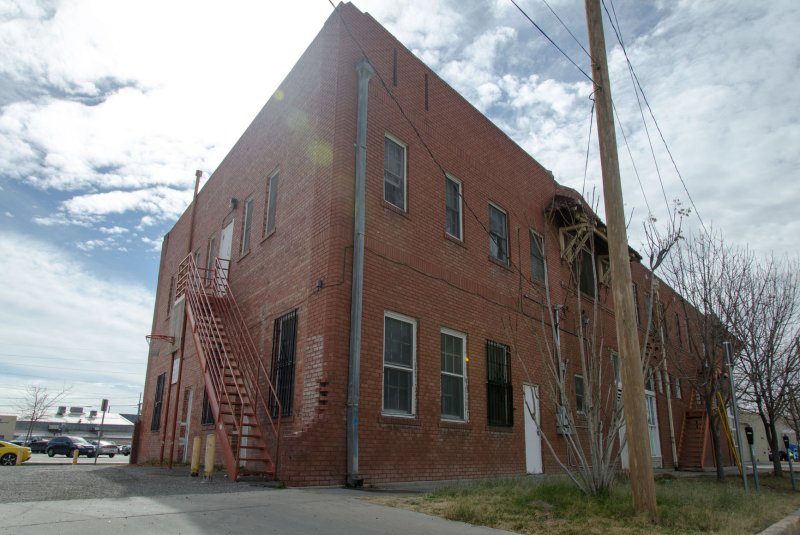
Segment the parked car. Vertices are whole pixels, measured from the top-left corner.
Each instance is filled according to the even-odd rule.
[[[15,465],[19,456],[21,456],[21,462],[25,462],[30,458],[31,454],[30,448],[17,445],[10,442],[0,441],[0,466],[11,466]]]
[[[19,446],[30,447],[33,453],[43,453],[49,440],[47,437],[37,435],[33,435],[28,439],[26,439],[25,435],[19,435],[8,441],[9,442]]]
[[[119,448],[119,453],[125,456],[129,456],[131,452],[131,446],[129,445],[120,445]]]
[[[97,448],[97,456],[108,455],[111,459],[119,452],[119,448],[114,442],[101,440],[101,441],[94,440],[90,443]]]
[[[45,453],[47,446],[49,443],[49,438],[39,437],[34,437],[30,442],[28,447],[30,447],[32,453]]]
[[[45,451],[50,458],[57,454],[62,454],[71,457],[76,450],[82,455],[89,457],[94,457],[96,452],[95,446],[91,444],[83,438],[74,436],[58,436],[50,439]]]

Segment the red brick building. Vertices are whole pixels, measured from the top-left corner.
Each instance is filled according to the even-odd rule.
[[[342,484],[348,478],[348,437],[357,442],[358,466],[349,473],[366,482],[461,478],[559,471],[556,463],[526,422],[523,398],[539,388],[541,426],[565,455],[556,430],[556,403],[547,392],[551,376],[545,364],[545,269],[553,303],[561,303],[561,340],[568,364],[567,379],[576,398],[577,362],[578,286],[564,257],[564,227],[555,215],[561,208],[591,215],[575,193],[558,185],[551,174],[435,74],[366,13],[342,3],[164,240],[152,332],[175,339],[151,343],[140,431],[137,435],[138,461],[185,462],[193,438],[217,431],[220,461],[234,478],[244,470],[271,473],[291,485]],[[668,377],[659,371],[650,386],[654,463],[669,468],[677,464],[670,447],[667,392],[672,396],[673,433],[680,450],[687,419],[686,386],[673,364],[683,351],[674,332],[668,343]],[[359,156],[364,163],[363,279],[361,285],[358,399],[347,414],[351,353],[354,256],[358,269],[360,244],[354,237]],[[597,295],[607,355],[616,347],[611,294],[603,283]],[[632,257],[641,315],[650,274]],[[678,299],[662,285],[662,301]],[[359,124],[365,127],[363,145],[358,139]],[[359,112],[359,78],[364,89]]]

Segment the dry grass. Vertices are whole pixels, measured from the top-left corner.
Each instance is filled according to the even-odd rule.
[[[407,497],[381,497],[371,501],[473,524],[488,526],[528,534],[652,534],[701,533],[737,534],[755,533],[800,507],[800,492],[793,493],[788,479],[761,478],[761,492],[744,494],[740,480],[731,477],[721,484],[708,477],[663,479],[656,483],[659,512],[658,523],[652,524],[632,513],[630,486],[624,482],[617,485],[609,496],[594,498],[585,497],[567,481],[560,478],[528,478],[493,480],[450,487],[429,494]]]

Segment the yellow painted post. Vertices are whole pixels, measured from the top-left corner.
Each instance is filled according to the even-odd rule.
[[[75,449],[73,452],[72,459],[72,464],[75,465],[77,464],[79,456],[79,450]]]
[[[201,440],[199,436],[198,436],[193,439],[192,457],[191,466],[191,477],[197,477],[199,473],[200,462],[201,448]]]
[[[22,464],[22,460],[24,452],[24,450],[20,449],[17,454],[16,456],[16,460],[15,464],[18,466]]]
[[[205,457],[204,472],[204,479],[211,479],[214,469],[215,447],[216,438],[214,434],[208,434],[206,441]]]

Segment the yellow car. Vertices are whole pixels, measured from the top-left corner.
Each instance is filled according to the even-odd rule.
[[[4,441],[0,441],[0,466],[11,466],[17,464],[17,457],[21,456],[21,462],[27,461],[31,456],[31,449],[27,447],[23,447]]]

